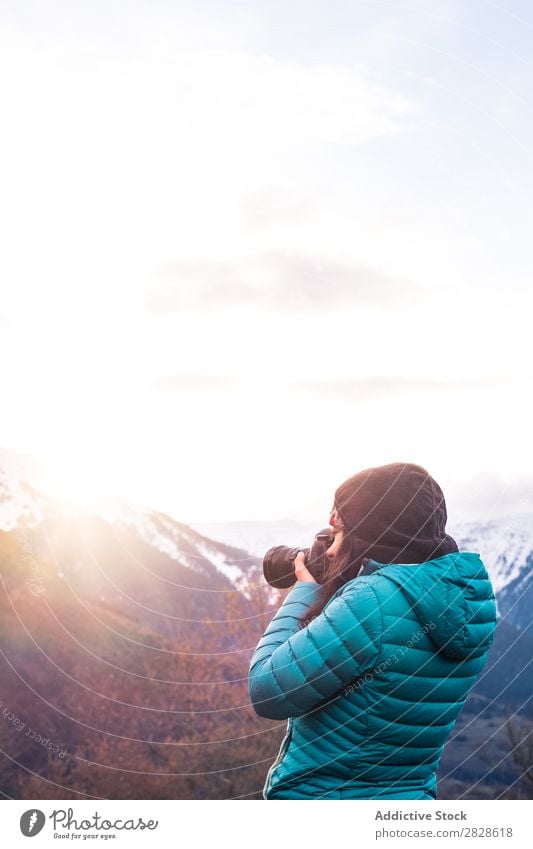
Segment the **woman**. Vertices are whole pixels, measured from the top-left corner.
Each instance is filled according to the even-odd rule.
[[[328,563],[322,583],[317,583],[305,566],[303,552],[295,560],[296,581],[256,647],[249,670],[249,694],[255,710],[262,717],[288,720],[287,733],[263,788],[264,799],[436,799],[436,771],[446,742],[470,690],[485,663],[494,634],[496,615],[494,592],[479,554],[460,550],[445,530],[447,516],[443,490],[422,466],[406,463],[396,463],[360,471],[337,488],[330,520],[334,540],[327,552]]]

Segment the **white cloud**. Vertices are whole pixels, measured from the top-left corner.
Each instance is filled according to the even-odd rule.
[[[311,313],[329,314],[340,309],[369,305],[381,310],[391,311],[413,296],[423,300],[423,291],[406,280],[390,278],[367,268],[313,258],[310,252],[306,255],[291,255],[280,252],[263,254],[238,260],[214,262],[209,260],[171,263],[161,269],[147,295],[147,308],[156,314],[167,314],[187,309],[205,312],[220,308],[231,308],[236,305],[250,305],[283,313],[297,315],[300,319]]]

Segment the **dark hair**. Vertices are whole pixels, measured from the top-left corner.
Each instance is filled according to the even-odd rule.
[[[357,576],[362,568],[363,562],[370,556],[366,552],[366,546],[362,547],[361,541],[353,534],[344,534],[340,544],[336,557],[328,563],[324,571],[324,578],[322,584],[328,590],[309,610],[305,619],[306,625],[320,613],[325,605],[340,587]]]

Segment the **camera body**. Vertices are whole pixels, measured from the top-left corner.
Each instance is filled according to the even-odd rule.
[[[294,566],[294,562],[300,550],[305,553],[305,565],[318,583],[323,583],[327,565],[326,552],[333,542],[333,535],[330,528],[326,528],[316,534],[311,548],[290,547],[281,545],[270,548],[266,553],[263,560],[263,573],[266,581],[273,587],[277,589],[285,589],[293,585],[297,580]]]

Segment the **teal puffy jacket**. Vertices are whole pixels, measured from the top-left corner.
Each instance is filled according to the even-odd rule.
[[[328,601],[320,614],[307,625],[306,613],[325,590],[319,583],[296,581],[254,651],[249,670],[249,696],[258,715],[273,719],[288,719],[287,731],[278,755],[267,776],[263,792],[264,799],[436,799],[436,772],[445,744],[471,688],[486,661],[496,624],[496,606],[492,586],[479,554],[459,551],[419,564],[382,564],[370,559],[360,575],[340,588]]]

